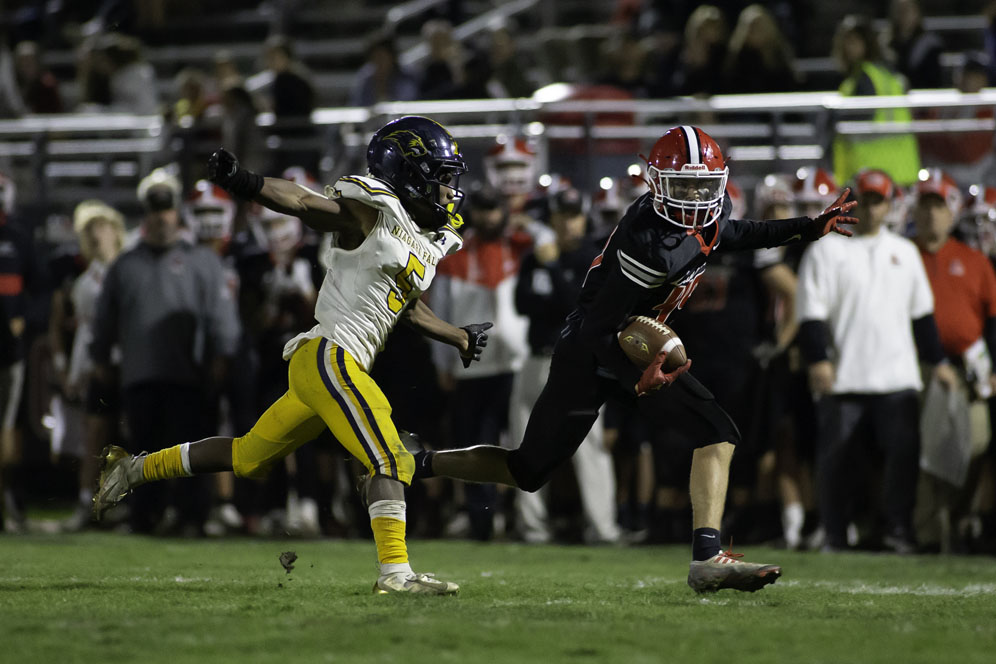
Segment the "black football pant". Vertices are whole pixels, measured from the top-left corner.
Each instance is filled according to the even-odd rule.
[[[557,345],[546,384],[530,415],[523,441],[519,447],[509,453],[509,470],[522,490],[535,491],[542,487],[556,468],[571,457],[583,441],[609,395],[635,405],[637,412],[647,426],[658,432],[664,444],[690,450],[721,442],[740,443],[741,436],[734,422],[717,402],[711,392],[687,371],[673,384],[641,397],[625,390],[618,381],[601,370],[593,353],[577,341],[574,334],[568,334]]]
[[[823,397],[817,404],[818,437],[817,442],[817,474],[819,505],[828,545],[835,548],[847,547],[846,531],[849,521],[860,513],[868,511],[867,503],[857,498],[865,494],[859,481],[872,460],[881,458],[881,493],[882,513],[887,531],[912,537],[912,519],[919,468],[919,405],[916,393],[913,389],[879,395],[836,395]]]
[[[500,445],[502,436],[508,429],[510,402],[514,373],[505,373],[497,375],[477,378],[458,379],[452,398],[452,440],[459,441],[461,445]],[[497,487],[493,484],[466,483],[464,488],[472,538],[483,541],[493,538],[493,520],[498,498]]]
[[[195,441],[213,433],[205,430],[205,396],[200,389],[164,383],[145,383],[124,388],[122,394],[122,404],[128,427],[129,451],[134,454],[142,452],[153,452],[182,443]],[[153,531],[161,518],[167,505],[173,505],[178,510],[180,524],[202,527],[210,507],[210,476],[199,476],[163,482],[155,482],[138,487],[129,503],[131,508],[131,527],[134,532],[148,533]]]

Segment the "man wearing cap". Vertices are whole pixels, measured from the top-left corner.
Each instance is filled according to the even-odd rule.
[[[591,263],[602,249],[587,232],[588,220],[585,201],[580,191],[569,186],[548,198],[550,222],[556,236],[556,244],[526,254],[522,261],[515,292],[515,305],[518,312],[528,318],[528,340],[529,354],[513,383],[509,428],[511,440],[523,440],[530,413],[546,382],[550,370],[554,348],[562,332],[565,319],[574,306]],[[600,416],[572,458],[586,524],[585,541],[592,543],[611,543],[619,540],[620,532],[615,516],[615,480],[611,456],[605,448],[603,421]],[[518,532],[526,542],[548,542],[551,536],[545,498],[540,491],[531,493],[519,490],[516,499]]]
[[[494,321],[494,331],[489,333],[487,354],[457,375],[459,355],[433,345],[433,356],[445,389],[452,390],[452,432],[454,440],[471,440],[498,445],[507,432],[513,376],[522,369],[527,352],[527,320],[515,310],[514,296],[520,262],[525,253],[533,247],[544,256],[555,251],[553,235],[547,227],[526,216],[512,220],[504,197],[495,188],[484,186],[470,192],[465,216],[467,223],[463,250],[440,261],[431,295],[432,307],[438,316],[462,324],[478,320]],[[493,536],[497,489],[491,484],[469,484],[465,487],[466,505],[471,538],[488,541]],[[460,534],[463,524],[458,522],[451,525],[453,534]]]
[[[971,483],[965,486],[969,459],[980,454],[989,445],[990,422],[985,400],[993,395],[996,382],[992,372],[992,358],[996,352],[996,273],[985,255],[950,236],[956,216],[962,209],[962,195],[955,181],[939,168],[924,172],[916,187],[913,215],[916,232],[914,240],[919,249],[935,299],[935,317],[944,353],[958,371],[960,399],[954,400],[961,417],[970,423],[960,445],[945,444],[940,461],[947,459],[956,463],[929,468],[931,472],[924,477],[924,490],[930,490],[930,500],[918,505],[918,513],[928,516],[937,516],[938,520],[927,518],[916,521],[940,526],[940,545],[945,552],[952,545],[948,530],[950,510],[959,496],[951,484],[966,489],[960,502],[967,503],[975,486]],[[932,479],[940,476],[948,482],[942,483]]]
[[[207,392],[220,383],[224,362],[235,354],[240,329],[235,306],[220,259],[209,249],[194,245],[182,238],[179,211],[181,188],[178,178],[158,168],[140,182],[137,195],[145,209],[139,244],[119,256],[109,268],[98,301],[91,353],[97,378],[110,381],[111,348],[118,344],[121,350],[120,383],[123,410],[129,427],[131,452],[156,451],[178,440],[195,440],[205,436],[203,412]],[[155,528],[166,504],[160,485],[151,484],[137,490],[131,520],[133,531],[150,532]],[[201,530],[208,502],[188,488],[176,493],[182,528],[194,535]]]
[[[933,366],[936,377],[950,387],[957,381],[953,370],[945,360],[933,315],[934,300],[916,245],[883,227],[893,194],[894,182],[881,170],[859,172],[856,181],[857,198],[855,236],[845,244],[832,237],[808,247],[800,266],[796,313],[800,326],[800,346],[808,365],[811,390],[817,402],[817,450],[818,502],[829,551],[847,548],[847,527],[870,502],[855,482],[868,469],[855,466],[872,451],[882,458],[881,502],[885,529],[882,543],[894,552],[907,553],[916,550],[912,521],[919,461],[918,394],[922,387],[918,358]]]

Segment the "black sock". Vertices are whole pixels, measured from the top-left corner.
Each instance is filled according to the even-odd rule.
[[[413,479],[424,479],[436,476],[432,469],[432,461],[435,451],[423,450],[414,453],[415,469],[413,475]]]
[[[698,528],[693,531],[693,560],[698,561],[703,561],[713,557],[721,551],[719,530],[711,528]]]

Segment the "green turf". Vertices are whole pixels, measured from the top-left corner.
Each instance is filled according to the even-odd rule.
[[[750,559],[782,563],[786,573],[778,583],[752,595],[726,591],[700,598],[686,587],[687,549],[680,547],[627,549],[486,544],[449,541],[411,542],[414,567],[461,583],[461,594],[454,598],[370,595],[375,572],[372,543],[359,541],[166,540],[95,533],[76,535],[0,537],[0,662],[417,662],[700,662],[740,664],[779,662],[996,662],[996,561],[992,558],[801,554],[749,548]],[[288,576],[277,559],[284,550],[296,550],[300,560]]]

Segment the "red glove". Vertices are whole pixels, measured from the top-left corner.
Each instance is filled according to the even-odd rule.
[[[682,374],[689,370],[691,363],[690,358],[686,363],[669,373],[662,372],[662,365],[665,360],[667,353],[662,351],[657,356],[644,371],[636,386],[636,395],[641,396],[664,386],[672,383]]]
[[[857,223],[859,219],[848,216],[843,216],[857,205],[857,201],[845,202],[850,193],[850,189],[846,187],[837,200],[825,209],[813,222],[809,239],[815,240],[832,232],[851,237],[854,233],[846,227]]]

